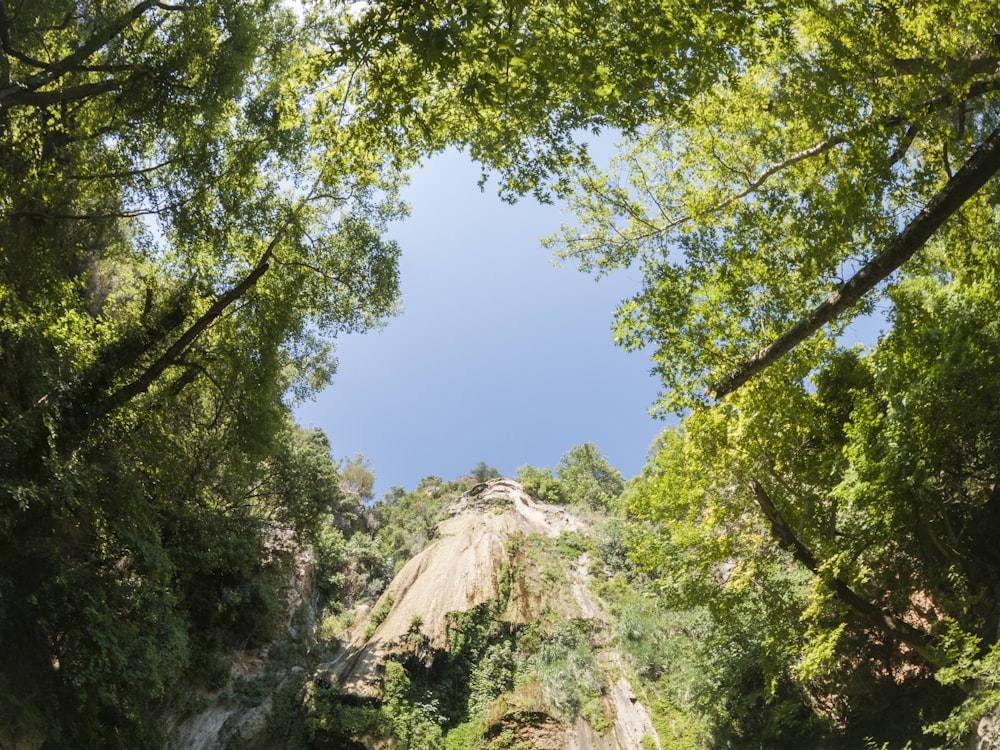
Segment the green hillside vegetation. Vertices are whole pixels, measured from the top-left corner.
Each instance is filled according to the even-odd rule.
[[[615,720],[603,700],[615,670],[600,662],[603,654],[636,634],[621,635],[625,627],[578,618],[578,606],[569,590],[570,566],[589,560],[589,573],[599,584],[594,591],[620,589],[618,595],[633,604],[641,598],[620,575],[633,572],[622,547],[622,524],[607,507],[616,505],[624,482],[592,443],[569,450],[559,468],[560,477],[572,477],[576,485],[551,476],[551,484],[575,509],[588,512],[594,533],[566,532],[558,540],[521,534],[507,542],[507,562],[497,570],[500,596],[468,611],[449,613],[447,649],[428,660],[420,616],[414,617],[401,656],[385,664],[382,701],[360,704],[342,695],[337,686],[321,678],[307,685],[305,698],[309,747],[342,747],[365,738],[390,739],[394,747],[462,749],[517,747],[518,732],[539,730],[552,721],[568,726],[581,717],[602,734]],[[443,515],[463,490],[471,489],[476,479],[471,475],[447,484],[428,476],[413,493],[392,493],[376,506],[376,515],[385,521],[407,519],[408,528],[382,537],[382,525],[374,539],[415,539],[423,534],[422,520],[429,515]],[[540,617],[523,624],[509,619],[516,596],[538,596],[544,591]],[[596,505],[592,493],[574,494],[574,485],[592,488],[603,481],[619,490]],[[370,636],[395,602],[383,599],[383,604],[371,612],[366,638]],[[410,541],[410,555],[421,551]],[[430,536],[423,536],[418,545],[430,543]],[[543,472],[524,466],[522,473]]]
[[[463,3],[286,3],[275,0],[6,0],[0,3],[0,652],[0,748],[158,747],[166,711],[197,713],[199,691],[228,691],[251,705],[273,697],[273,729],[308,747],[374,727],[400,747],[511,746],[542,693],[565,721],[577,714],[602,727],[592,655],[599,642],[620,649],[651,705],[665,747],[961,747],[977,738],[990,745],[1000,706],[1000,329],[997,173],[1000,169],[1000,29],[995,4],[981,0],[774,2],[473,0]],[[445,148],[461,148],[499,179],[504,198],[564,199],[576,218],[549,243],[558,256],[598,275],[627,268],[640,282],[615,316],[614,341],[649,355],[663,391],[654,409],[682,420],[655,443],[642,474],[625,483],[589,443],[573,448],[556,468],[522,467],[518,476],[539,499],[573,508],[596,529],[550,549],[522,539],[519,555],[552,574],[585,550],[610,625],[599,634],[552,614],[534,630],[498,627],[489,612],[475,612],[442,666],[445,687],[402,662],[387,669],[381,706],[346,706],[306,676],[358,604],[372,603],[408,558],[425,545],[453,499],[492,473],[485,462],[451,483],[433,477],[373,504],[371,470],[363,457],[334,462],[326,436],[293,424],[292,406],[330,383],[337,335],[376,328],[398,310],[398,248],[384,232],[407,212],[397,195],[408,169]],[[885,329],[868,350],[843,346],[845,328],[872,313]],[[616,158],[604,169],[589,160],[585,138],[608,130],[621,136]],[[269,652],[266,680],[233,683],[234,658]],[[288,613],[288,587],[310,567],[317,600]]]

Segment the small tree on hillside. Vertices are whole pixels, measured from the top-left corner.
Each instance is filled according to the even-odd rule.
[[[608,509],[624,489],[624,479],[618,471],[610,465],[594,443],[584,443],[573,448],[563,456],[556,470],[556,476],[561,483],[566,501],[583,504],[595,508]]]
[[[353,458],[345,462],[340,470],[340,489],[344,494],[355,496],[360,504],[367,503],[373,499],[373,490],[375,477],[370,460],[361,453],[357,453]]]
[[[485,461],[480,461],[470,470],[469,475],[478,482],[484,482],[493,479],[503,477],[497,468],[487,465]]]

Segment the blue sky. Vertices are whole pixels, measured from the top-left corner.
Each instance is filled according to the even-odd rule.
[[[452,152],[436,157],[414,175],[405,195],[413,210],[410,218],[394,227],[391,235],[401,246],[402,311],[381,331],[342,338],[338,344],[339,370],[332,385],[313,401],[296,408],[299,423],[325,429],[337,458],[361,452],[371,460],[376,476],[376,498],[396,485],[410,490],[426,475],[457,478],[482,459],[510,477],[520,465],[555,466],[566,451],[581,442],[593,442],[627,478],[640,471],[650,442],[665,425],[647,415],[658,391],[645,354],[621,352],[612,342],[610,328],[616,304],[639,287],[639,273],[626,272],[598,281],[568,265],[556,268],[538,240],[572,219],[557,206],[541,206],[528,198],[513,206],[501,202],[493,190],[477,188],[478,168],[462,155]]]

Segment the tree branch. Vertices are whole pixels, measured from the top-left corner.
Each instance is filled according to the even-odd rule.
[[[1000,126],[987,138],[963,166],[931,199],[910,223],[888,243],[884,250],[862,268],[835,292],[782,335],[738,365],[727,375],[710,386],[708,390],[717,400],[732,393],[751,378],[765,369],[832,320],[857,303],[861,297],[896,270],[929,240],[933,233],[1000,170]]]
[[[908,645],[929,664],[936,667],[941,665],[942,659],[934,650],[927,634],[889,613],[857,594],[845,581],[835,576],[831,578],[823,574],[815,557],[795,535],[776,507],[766,491],[755,478],[750,478],[750,486],[757,504],[770,523],[772,537],[777,544],[788,551],[794,558],[826,583],[840,602],[855,616],[867,624]]]
[[[250,272],[235,286],[215,299],[213,303],[198,319],[194,321],[172,345],[134,380],[111,394],[95,411],[93,421],[112,412],[146,391],[167,368],[176,362],[208,327],[221,317],[228,307],[246,295],[269,269],[274,250],[284,237],[291,220],[290,218],[276,233],[266,249]]]
[[[54,82],[69,72],[82,70],[87,59],[119,35],[141,16],[151,9],[159,7],[168,10],[181,10],[177,8],[164,6],[155,0],[144,0],[116,18],[104,28],[94,33],[75,50],[58,61],[49,63],[29,58],[13,48],[10,42],[5,6],[0,5],[0,45],[5,53],[41,69],[39,73],[29,77],[23,83],[10,83],[0,90],[0,106],[13,106],[24,104],[38,106],[75,99],[107,91],[120,85],[113,79],[75,87],[62,91],[36,92],[41,88]]]
[[[698,217],[718,212],[735,202],[754,193],[776,174],[802,161],[822,154],[839,145],[847,143],[856,135],[869,130],[897,127],[906,122],[901,114],[893,114],[862,125],[854,130],[829,137],[763,169],[741,190],[725,197],[706,209],[678,217],[657,228],[658,233],[664,233]],[[1000,87],[1000,73],[995,73],[969,85],[960,101],[964,103]],[[928,113],[938,111],[956,103],[956,97],[950,92],[945,92],[928,100],[924,105]],[[904,155],[917,131],[911,126],[904,135],[900,145],[890,157],[891,165]]]
[[[120,34],[135,21],[149,10],[159,4],[154,0],[143,0],[128,11],[123,13],[105,28],[95,33],[73,52],[57,62],[46,66],[46,72],[49,77],[60,76],[82,64],[88,58]]]
[[[886,75],[894,74],[911,75],[937,75],[943,70],[953,75],[969,76],[996,72],[1000,60],[997,56],[983,53],[977,53],[964,58],[947,58],[943,63],[923,57],[903,58],[893,58],[890,62],[890,71]]]
[[[223,315],[230,306],[245,296],[269,269],[275,249],[284,238],[294,219],[292,214],[276,232],[254,266],[240,282],[216,298],[209,308],[190,324],[176,340],[160,355],[129,382],[106,395],[101,392],[109,386],[117,375],[137,365],[136,358],[102,373],[68,395],[62,419],[62,428],[57,437],[57,449],[61,455],[67,455],[74,450],[97,422],[147,391],[168,368],[182,362],[184,356],[203,333]],[[167,326],[158,326],[152,339],[142,345],[138,353],[146,352],[180,324],[171,323]]]
[[[64,102],[76,101],[112,91],[118,88],[122,83],[116,79],[109,79],[56,90],[37,91],[30,87],[14,82],[0,88],[0,106],[7,107],[26,105],[41,107]]]
[[[77,174],[73,173],[67,174],[67,179],[85,181],[94,181],[108,179],[122,180],[147,174],[154,172],[179,161],[179,157],[167,159],[161,162],[144,167],[134,169],[99,173],[95,172],[90,174],[82,173]]]

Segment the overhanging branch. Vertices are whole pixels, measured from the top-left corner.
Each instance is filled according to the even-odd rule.
[[[58,61],[47,62],[31,58],[14,48],[9,37],[9,25],[5,4],[0,0],[0,47],[5,55],[10,55],[40,70],[21,82],[4,81],[0,91],[0,107],[10,107],[22,105],[45,106],[55,103],[76,100],[107,92],[119,87],[122,82],[112,79],[67,87],[60,90],[41,90],[47,86],[52,85],[68,74],[88,71],[87,60],[118,37],[139,18],[152,9],[179,10],[179,7],[167,6],[152,0],[143,0],[130,9],[120,14],[105,26],[96,31],[71,52]]]
[[[131,382],[123,386],[109,396],[102,404],[95,418],[111,412],[124,405],[148,389],[167,368],[178,361],[207,328],[218,320],[233,303],[243,298],[269,269],[275,248],[285,236],[290,219],[277,232],[253,268],[239,283],[217,298],[209,308],[187,328],[184,332],[170,347]]]
[[[288,229],[294,219],[294,214],[278,229],[254,265],[238,283],[216,298],[206,311],[198,317],[156,358],[129,381],[105,396],[97,394],[114,373],[110,373],[86,390],[79,393],[87,396],[87,400],[74,399],[69,405],[62,421],[71,427],[61,432],[57,449],[64,455],[74,450],[93,425],[106,416],[113,413],[147,391],[170,367],[183,362],[186,354],[195,342],[238,301],[246,296],[271,267],[275,249],[287,235]],[[127,363],[115,371],[120,372],[131,363]]]
[[[862,268],[836,291],[778,338],[735,367],[723,378],[712,384],[708,390],[717,399],[730,394],[859,301],[861,297],[896,270],[926,244],[935,231],[1000,170],[1000,126],[988,137],[963,166],[932,198],[910,223],[890,241],[884,250]]]

